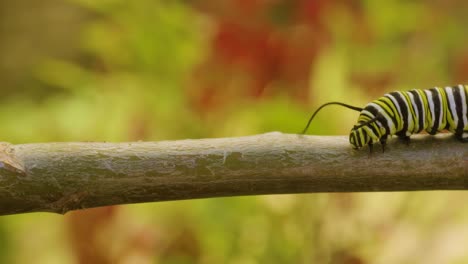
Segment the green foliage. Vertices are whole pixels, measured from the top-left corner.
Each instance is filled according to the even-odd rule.
[[[194,119],[187,106],[182,87],[188,80],[188,74],[200,55],[200,37],[197,33],[197,19],[186,6],[176,2],[170,4],[151,1],[130,2],[126,1],[110,1],[99,4],[83,1],[82,3],[97,13],[98,18],[94,19],[83,28],[82,37],[82,52],[88,57],[90,62],[81,63],[54,59],[47,59],[38,64],[35,75],[43,84],[60,89],[59,93],[51,94],[39,103],[26,96],[11,100],[1,105],[3,115],[1,119],[4,127],[0,133],[3,139],[9,142],[82,140],[123,141],[128,140],[180,138],[180,135],[189,135]]]

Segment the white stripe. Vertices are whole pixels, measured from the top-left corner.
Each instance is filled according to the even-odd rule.
[[[421,92],[421,90],[418,90],[414,89],[413,91],[415,91],[421,103],[422,111],[422,118],[421,116],[423,123],[423,127],[418,129],[423,130],[426,128],[426,114],[425,103],[423,99],[423,95],[419,92]]]
[[[402,118],[399,118],[403,121],[401,122],[405,122],[403,118],[401,110],[397,100],[393,96],[389,94],[385,94],[386,97],[390,98],[396,107],[398,112],[399,113],[394,113],[396,114],[400,114],[398,115]],[[402,129],[403,123],[401,124],[402,126],[397,128],[398,131]]]
[[[445,89],[449,103],[450,110],[452,114],[455,127],[450,127],[454,132],[456,128],[458,123],[458,114],[457,116],[455,101],[453,93],[453,88],[449,87],[446,87]],[[448,116],[448,113],[447,114]],[[448,118],[447,119],[448,121]]]
[[[385,128],[381,122],[377,120],[376,122],[378,126],[380,129],[381,136],[382,135],[384,135],[389,133],[389,131],[385,131]]]
[[[429,106],[430,113],[432,118],[432,123],[426,128],[431,130],[434,125],[435,119],[434,105],[432,97],[432,94],[430,90],[424,90],[424,92],[426,95],[426,96]]]
[[[413,131],[414,127],[413,120],[413,116],[410,108],[408,104],[407,100],[405,96],[402,92],[397,92],[399,93],[407,108],[407,116],[406,120],[408,123],[408,127],[406,133],[407,136],[411,135],[410,131]]]
[[[381,106],[377,104],[372,102],[368,104],[371,105],[378,110],[379,113],[383,115],[386,120],[390,130],[389,133],[393,135],[396,131],[396,126],[393,122],[391,118],[389,117],[385,111]],[[371,116],[373,116],[372,113]],[[365,111],[364,109],[363,111]]]
[[[419,130],[419,119],[420,121],[419,113],[419,109],[415,101],[414,96],[412,93],[409,92],[407,93],[409,97],[415,113],[416,119],[414,123],[413,129],[412,131],[413,133]]]

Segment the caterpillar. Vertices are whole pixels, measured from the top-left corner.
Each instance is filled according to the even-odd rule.
[[[431,135],[447,130],[452,133],[462,142],[468,142],[468,85],[458,85],[456,86],[442,88],[436,87],[428,89],[415,89],[408,91],[397,91],[389,93],[369,103],[363,108],[358,107],[339,102],[331,102],[321,105],[312,115],[302,133],[305,134],[315,116],[320,110],[329,105],[339,105],[360,112],[357,123],[351,130],[349,137],[350,144],[357,150],[368,144],[370,153],[372,153],[374,143],[380,142],[382,147],[382,152],[385,151],[386,142],[389,135],[396,135],[406,143],[409,144],[411,135],[425,131]]]

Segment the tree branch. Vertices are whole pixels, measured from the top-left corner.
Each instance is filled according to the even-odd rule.
[[[367,149],[353,150],[344,136],[304,136],[274,132],[265,134],[245,137],[154,142],[116,143],[49,143],[14,145],[3,143],[0,147],[0,214],[9,214],[40,211],[63,213],[76,209],[119,204],[212,197],[286,193],[431,190],[468,190],[468,145],[458,142],[450,135],[427,136],[421,135],[413,136],[409,147],[395,139],[389,141],[386,153],[381,153],[378,147],[370,157]]]

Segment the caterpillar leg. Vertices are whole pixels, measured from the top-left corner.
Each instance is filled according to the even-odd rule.
[[[369,156],[371,156],[373,151],[373,143],[371,142],[372,143],[368,143],[369,149]]]
[[[387,139],[387,137],[389,136],[385,135],[380,138],[380,142],[382,147],[382,153],[386,152],[385,151],[385,150]]]
[[[468,143],[468,131],[464,131],[464,132],[455,135],[457,139],[464,143]]]

